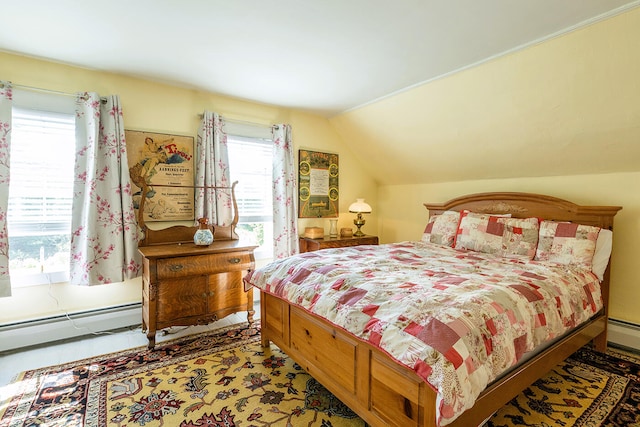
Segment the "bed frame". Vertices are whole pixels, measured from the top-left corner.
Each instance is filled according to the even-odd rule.
[[[268,346],[270,340],[284,351],[295,361],[363,419],[370,426],[409,426],[436,427],[435,415],[436,395],[432,388],[412,371],[394,361],[384,352],[358,339],[340,328],[279,298],[261,292],[261,320],[262,346]],[[587,322],[490,385],[479,397],[475,405],[460,416],[449,426],[462,427],[477,426],[524,389],[578,349],[591,341],[597,351],[605,351],[607,344],[607,311],[608,307],[610,267],[608,265],[602,283],[603,309]],[[511,213],[515,218],[536,217],[560,221],[568,221],[612,229],[614,216],[621,207],[613,206],[582,206],[554,197],[524,193],[476,193],[441,204],[424,204],[432,216],[448,210],[469,210],[481,213]]]

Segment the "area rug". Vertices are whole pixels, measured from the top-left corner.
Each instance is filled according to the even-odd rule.
[[[273,345],[265,350],[261,347],[258,329],[242,324],[202,334],[180,338],[157,345],[154,351],[140,348],[22,373],[8,386],[13,397],[0,405],[0,427],[46,426],[191,427],[207,426],[226,427],[324,427],[365,426],[362,420]],[[639,426],[640,390],[640,360],[625,351],[611,350],[605,355],[582,349],[526,390],[492,417],[485,425],[493,427],[522,426]]]
[[[625,427],[640,426],[640,356],[621,349],[609,348],[606,354],[593,351],[586,347],[579,350],[525,390],[501,409],[486,423],[486,427],[506,427],[517,426],[540,427],[560,426],[589,427],[608,426]]]
[[[157,345],[154,351],[141,348],[115,353],[62,365],[24,372],[10,386],[14,397],[0,406],[0,427],[39,426],[54,427],[151,426],[182,427],[211,426],[221,427],[316,426],[321,427],[364,426],[363,422],[347,407],[338,400],[275,346],[263,350],[258,329],[247,327],[246,323],[201,334],[180,338]]]

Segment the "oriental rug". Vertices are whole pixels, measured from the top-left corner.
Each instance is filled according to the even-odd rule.
[[[66,364],[24,372],[9,386],[12,398],[0,404],[0,427],[44,426],[193,427],[199,426],[252,427],[298,426],[323,427],[364,426],[364,422],[272,344],[270,348],[263,349],[260,344],[259,329],[240,324],[210,332],[184,337],[158,344],[154,351],[138,348]],[[640,361],[629,353],[613,350],[602,356],[587,349],[579,351],[504,407],[487,422],[486,426],[640,426],[640,418],[636,416],[640,403]]]
[[[640,427],[640,356],[624,350],[609,347],[606,354],[596,352],[585,346],[533,384],[501,409],[486,423],[486,427],[509,427],[513,426],[546,427],[554,426],[595,427],[603,426],[618,427]]]

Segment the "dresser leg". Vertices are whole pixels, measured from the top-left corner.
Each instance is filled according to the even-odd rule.
[[[148,345],[148,349],[154,350],[155,344],[156,334],[154,330],[153,333],[151,330],[147,331]]]

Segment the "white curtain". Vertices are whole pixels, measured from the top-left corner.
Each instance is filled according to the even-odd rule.
[[[95,93],[78,94],[76,102],[76,160],[74,174],[74,197],[72,216],[70,283],[78,285],[92,285],[119,282],[137,276],[140,270],[140,256],[137,251],[138,236],[128,169],[122,112],[118,96],[110,96],[104,101]]]
[[[12,116],[12,85],[8,82],[0,81],[0,297],[6,297],[11,296],[11,286],[9,272],[9,263],[8,256],[9,249],[7,227],[7,219],[9,188],[10,144],[11,138]]]
[[[224,124],[223,119],[216,113],[205,111],[197,134],[195,176],[195,219],[204,218],[209,219],[209,224],[225,226],[230,225],[233,219],[232,199],[230,190],[221,190],[215,191],[210,187],[230,187],[230,181],[227,138],[223,128]]]
[[[293,150],[291,125],[280,124],[273,127],[273,211],[274,259],[284,258],[299,252],[299,245],[297,225],[297,181]]]

